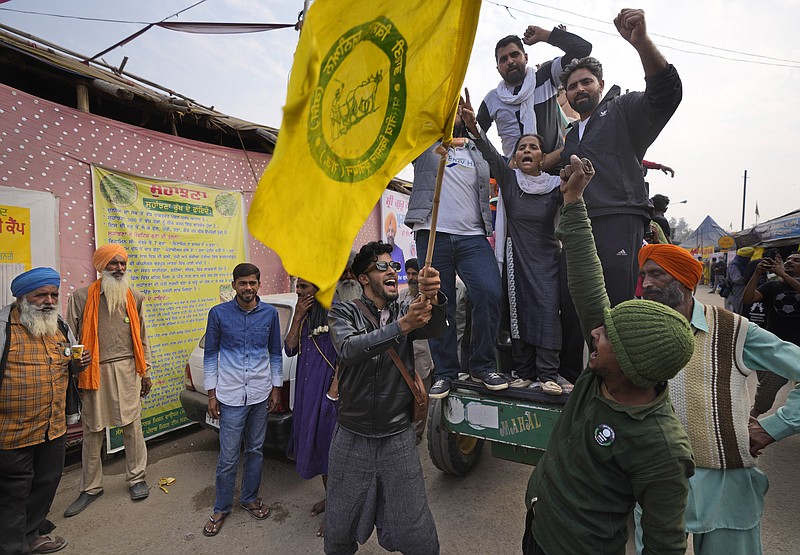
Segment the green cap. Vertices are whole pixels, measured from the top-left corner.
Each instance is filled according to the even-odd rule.
[[[650,388],[659,383],[673,378],[690,361],[694,347],[694,338],[688,321],[678,312],[667,306],[653,301],[637,299],[623,302],[611,309],[604,309],[604,323],[614,354],[627,378],[636,385],[643,388]]]

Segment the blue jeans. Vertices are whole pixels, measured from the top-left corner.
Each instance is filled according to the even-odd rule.
[[[490,244],[484,236],[462,236],[436,232],[432,265],[440,274],[441,285],[440,289],[448,298],[447,309],[448,329],[443,337],[429,340],[437,379],[444,377],[456,379],[460,368],[457,351],[457,338],[455,321],[456,305],[455,279],[457,273],[466,286],[472,307],[471,352],[469,358],[469,369],[471,374],[476,375],[496,371],[495,348],[501,311],[502,293],[501,276]],[[421,263],[426,259],[429,233],[428,229],[416,232],[416,246]]]
[[[256,404],[243,406],[231,406],[220,403],[220,451],[216,472],[216,495],[213,512],[227,514],[231,512],[241,445],[244,440],[244,457],[243,472],[239,503],[245,504],[257,501],[263,466],[263,446],[266,432],[268,415],[268,399]]]

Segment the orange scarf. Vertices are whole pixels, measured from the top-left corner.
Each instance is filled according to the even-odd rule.
[[[98,390],[100,383],[99,360],[98,321],[101,287],[101,280],[97,280],[88,288],[88,295],[83,316],[81,339],[84,346],[91,354],[92,359],[89,367],[78,375],[78,388],[89,390]],[[128,289],[126,297],[126,310],[130,323],[136,370],[138,375],[144,376],[147,369],[140,333],[140,321],[138,312],[132,292]]]

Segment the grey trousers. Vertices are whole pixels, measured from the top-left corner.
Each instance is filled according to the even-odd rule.
[[[398,434],[383,438],[364,437],[337,426],[330,449],[326,501],[324,546],[326,555],[353,554],[369,538],[375,527],[379,544],[388,551],[398,551],[406,555],[437,555],[440,550],[437,532],[427,500],[421,466],[415,443],[415,433],[412,426]]]

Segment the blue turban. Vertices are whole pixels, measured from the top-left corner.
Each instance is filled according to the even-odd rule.
[[[39,267],[28,271],[19,275],[12,280],[11,285],[11,291],[13,296],[17,298],[21,297],[41,287],[48,286],[60,286],[60,274],[53,269],[48,267]]]

